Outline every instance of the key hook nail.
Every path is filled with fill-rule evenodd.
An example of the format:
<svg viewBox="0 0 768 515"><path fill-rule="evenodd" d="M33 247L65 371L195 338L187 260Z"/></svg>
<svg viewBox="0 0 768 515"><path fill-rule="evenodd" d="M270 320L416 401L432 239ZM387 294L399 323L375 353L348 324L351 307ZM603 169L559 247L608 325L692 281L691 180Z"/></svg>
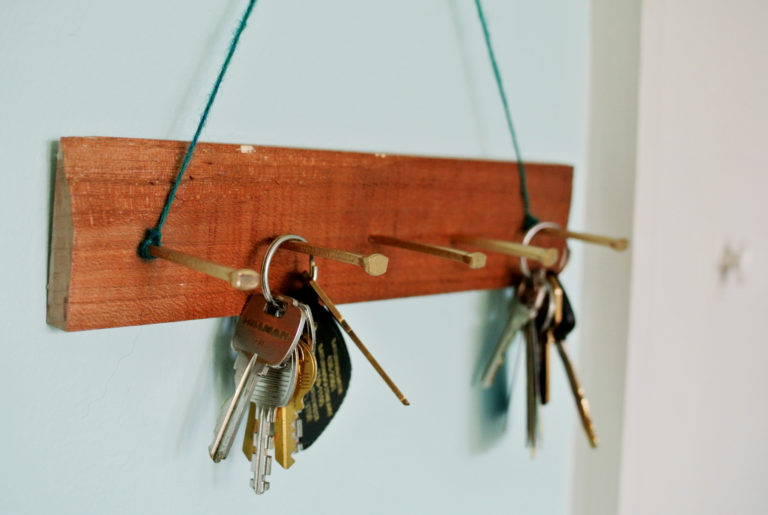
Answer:
<svg viewBox="0 0 768 515"><path fill-rule="evenodd" d="M280 245L288 241L294 241L307 242L307 240L300 236L292 234L285 234L276 238L268 247L263 260L261 268L261 284L262 294L268 303L277 310L281 310L281 306L273 297L270 290L268 280L268 272L269 266L274 255ZM310 272L314 279L317 275L317 267L315 263L314 256L310 255Z"/></svg>
<svg viewBox="0 0 768 515"><path fill-rule="evenodd" d="M559 225L552 222L540 222L532 227L526 232L522 241L522 244L529 245L536 234L545 229L558 230L562 229ZM561 254L558 270L563 270L567 264L569 259L570 253L569 249L566 244L563 252ZM520 267L525 277L531 277L531 271L528 265L528 260L524 257L520 257Z"/></svg>

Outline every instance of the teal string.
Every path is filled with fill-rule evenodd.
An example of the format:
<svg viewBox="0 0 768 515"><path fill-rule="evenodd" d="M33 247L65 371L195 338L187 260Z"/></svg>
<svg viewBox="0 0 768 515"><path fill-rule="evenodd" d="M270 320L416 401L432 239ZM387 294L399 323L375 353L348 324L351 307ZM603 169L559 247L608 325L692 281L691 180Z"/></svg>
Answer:
<svg viewBox="0 0 768 515"><path fill-rule="evenodd" d="M524 211L524 217L523 226L526 230L540 222L537 218L530 213L530 202L528 193L525 168L518 142L502 80L493 49L487 24L481 4L481 0L475 0L479 19L483 30L486 45L493 70L498 90L500 95L507 124L518 164L518 170L520 181L520 188Z"/></svg>
<svg viewBox="0 0 768 515"><path fill-rule="evenodd" d="M138 254L145 259L155 259L149 252L149 246L161 246L162 229L175 198L182 179L193 157L200 135L205 124L214 101L246 25L257 0L250 0L234 34L226 56L208 99L193 137L188 147L180 169L168 194L165 204L155 227L147 230L144 238L139 245Z"/></svg>

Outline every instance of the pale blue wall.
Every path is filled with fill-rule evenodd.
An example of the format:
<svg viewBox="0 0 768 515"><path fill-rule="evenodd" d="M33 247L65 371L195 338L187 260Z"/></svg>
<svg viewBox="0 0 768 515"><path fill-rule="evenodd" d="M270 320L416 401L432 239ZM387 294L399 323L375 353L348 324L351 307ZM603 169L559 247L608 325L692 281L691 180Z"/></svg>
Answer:
<svg viewBox="0 0 768 515"><path fill-rule="evenodd" d="M533 462L524 447L522 374L517 375L510 419L478 419L480 395L470 386L489 308L501 295L478 292L346 306L343 311L413 402L403 409L353 348L353 386L340 414L321 440L287 472L275 467L270 493L258 499L248 488L249 464L239 456L215 466L206 455L219 403L212 357L216 321L209 320L68 334L44 325L51 142L65 135L92 135L188 139L243 4L243 0L0 1L0 198L3 244L0 307L3 460L0 469L0 513L300 513L485 513L566 514L575 411L558 368L553 403L543 413L543 445ZM202 140L437 155L513 157L471 0L332 0L326 1L260 0ZM526 158L577 164L574 217L578 223L585 134L588 21L587 3L486 0L486 8ZM577 262L567 280L573 297L578 298Z"/></svg>

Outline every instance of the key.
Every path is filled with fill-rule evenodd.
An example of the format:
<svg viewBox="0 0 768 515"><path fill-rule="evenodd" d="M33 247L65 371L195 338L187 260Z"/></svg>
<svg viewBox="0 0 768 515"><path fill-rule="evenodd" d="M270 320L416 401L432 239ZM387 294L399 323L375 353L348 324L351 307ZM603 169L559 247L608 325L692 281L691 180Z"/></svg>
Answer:
<svg viewBox="0 0 768 515"><path fill-rule="evenodd" d="M253 454L251 458L251 467L254 474L251 485L256 494L262 494L270 488L266 478L271 472L271 466L272 458L269 454L272 427L277 409L290 403L296 389L298 370L298 350L295 350L285 364L279 367L270 367L269 371L255 387L251 400L255 416L258 422L254 425L255 433Z"/></svg>
<svg viewBox="0 0 768 515"><path fill-rule="evenodd" d="M532 451L532 455L535 455L536 447L537 415L537 399L538 395L537 390L537 358L536 354L539 346L537 330L533 321L529 321L525 326L524 331L526 346L525 344L526 367L526 406L527 442Z"/></svg>
<svg viewBox="0 0 768 515"><path fill-rule="evenodd" d="M218 422L214 440L209 447L209 453L214 462L218 462L227 457L232 444L235 433L243 417L245 408L247 406L248 392L252 392L261 375L265 373L269 367L263 362L259 361L257 355L253 355L247 358L247 362L239 376L233 396L225 404L225 408Z"/></svg>
<svg viewBox="0 0 768 515"><path fill-rule="evenodd" d="M238 351L250 355L258 355L260 360L271 366L279 365L285 361L295 349L297 344L309 318L307 306L288 296L278 295L273 296L279 304L279 309L267 302L263 295L257 294L249 297L238 322L233 340L233 347Z"/></svg>
<svg viewBox="0 0 768 515"><path fill-rule="evenodd" d="M583 427L591 447L596 448L598 441L593 422L591 418L588 400L584 391L579 382L572 362L565 346L565 338L574 328L576 324L574 311L563 288L555 274L550 274L548 280L562 292L562 320L553 330L555 345L566 372L570 386Z"/></svg>
<svg viewBox="0 0 768 515"><path fill-rule="evenodd" d="M278 408L275 415L274 428L274 438L275 460L285 469L289 468L296 462L292 456L298 449L298 435L296 429L296 423L298 419L298 413L294 410L289 410L290 401L287 406Z"/></svg>
<svg viewBox="0 0 768 515"><path fill-rule="evenodd" d="M304 408L304 398L314 385L317 373L316 359L308 344L302 340L298 346L300 359L299 376L294 395L290 402L277 410L274 426L275 446L275 459L285 469L290 468L295 461L291 455L299 450L299 439L301 431L300 422L298 415Z"/></svg>
<svg viewBox="0 0 768 515"><path fill-rule="evenodd" d="M298 412L302 411L305 405L304 398L313 387L317 376L317 361L313 349L308 345L304 352L305 359L302 363L301 374L299 378L295 394L292 400L292 407Z"/></svg>
<svg viewBox="0 0 768 515"><path fill-rule="evenodd" d="M553 332L555 327L562 319L562 289L553 287L548 280L545 284L546 296L545 309L541 309L537 315L536 320L536 325L539 337L539 359L537 372L539 399L542 404L548 404L550 396L550 349L555 340Z"/></svg>
<svg viewBox="0 0 768 515"><path fill-rule="evenodd" d="M214 440L209 448L209 454L216 463L227 457L233 443L235 435L245 413L246 408L261 377L265 375L271 366L278 366L291 356L295 349L307 321L306 311L298 301L286 296L275 296L279 309L268 303L263 295L257 294L249 297L238 320L232 345L236 351L248 360L239 377L236 376L236 388L217 427Z"/></svg>
<svg viewBox="0 0 768 515"><path fill-rule="evenodd" d="M256 408L253 403L249 403L249 411L246 420L246 426L244 434L242 450L247 459L250 461L255 453L254 441L258 430L258 417L256 413Z"/></svg>
<svg viewBox="0 0 768 515"><path fill-rule="evenodd" d="M540 358L539 330L536 324L536 319L542 310L547 314L550 310L550 303L546 303L542 300L537 311L524 327L526 358L526 399L527 441L532 451L532 456L535 455L537 444L538 414L538 401L540 397L538 374ZM536 294L548 297L550 288L545 279L545 274L543 270L535 271L531 278L535 289L541 290Z"/></svg>
<svg viewBox="0 0 768 515"><path fill-rule="evenodd" d="M498 371L503 363L506 352L517 333L523 329L525 325L535 317L544 298L544 290L536 287L530 279L524 279L518 286L514 296L510 303L510 313L501 336L481 376L481 386L488 389L493 383Z"/></svg>
<svg viewBox="0 0 768 515"><path fill-rule="evenodd" d="M308 319L304 336L297 345L298 357L298 377L294 397L288 404L288 408L300 393L301 397L301 405L295 413L294 419L297 418L298 413L303 407L303 398L314 384L316 373L316 360L314 355L315 337L315 325L311 309L304 303L299 303L307 312ZM301 428L296 424L297 420L291 420L292 413L285 413L285 407L281 407L276 410L274 425L275 458L284 468L288 468L294 463L290 455L298 449L298 440ZM249 461L254 453L254 436L258 429L258 418L255 411L255 407L251 402L242 449Z"/></svg>

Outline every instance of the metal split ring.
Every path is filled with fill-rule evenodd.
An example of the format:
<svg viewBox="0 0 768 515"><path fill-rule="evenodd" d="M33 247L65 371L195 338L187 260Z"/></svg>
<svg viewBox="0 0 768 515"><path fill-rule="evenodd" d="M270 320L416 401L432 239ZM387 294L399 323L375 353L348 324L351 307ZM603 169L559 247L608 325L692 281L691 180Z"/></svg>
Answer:
<svg viewBox="0 0 768 515"><path fill-rule="evenodd" d="M261 267L261 284L262 294L268 303L273 307L279 310L283 307L275 299L272 295L269 287L268 278L268 272L271 261L275 253L280 245L288 241L293 241L308 242L304 237L292 234L286 234L275 238L269 246L264 256ZM314 256L310 255L309 259L310 265L310 276L312 280L316 280L317 276L317 268Z"/></svg>
<svg viewBox="0 0 768 515"><path fill-rule="evenodd" d="M555 316L557 310L557 306L556 301L554 295L554 290L552 285L549 281L545 279L544 281L543 290L545 291L546 297L548 300L546 316L542 325L542 329L546 330L550 328L554 322Z"/></svg>
<svg viewBox="0 0 768 515"><path fill-rule="evenodd" d="M561 230L561 228L558 224L551 222L540 222L532 227L526 232L522 241L522 245L529 245L536 234L543 230L548 229ZM560 256L560 262L558 266L558 271L562 271L567 264L570 256L570 252L566 244L563 251ZM525 277L531 277L530 267L528 265L528 260L524 257L520 257L520 268Z"/></svg>

